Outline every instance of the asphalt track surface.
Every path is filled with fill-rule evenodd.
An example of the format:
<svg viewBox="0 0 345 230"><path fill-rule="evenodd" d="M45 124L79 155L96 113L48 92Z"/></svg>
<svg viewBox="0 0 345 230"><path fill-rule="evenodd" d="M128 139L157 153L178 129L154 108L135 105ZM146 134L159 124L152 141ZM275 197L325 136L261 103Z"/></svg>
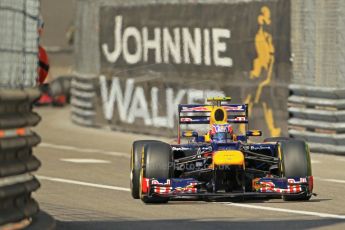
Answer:
<svg viewBox="0 0 345 230"><path fill-rule="evenodd" d="M308 202L285 202L281 199L261 200L250 200L242 202L236 202L229 200L221 202L187 201L174 201L161 205L146 205L139 200L132 200L129 191L129 154L132 141L140 139L154 139L152 137L79 127L70 121L69 108L37 108L44 119L36 130L42 137L42 143L34 152L44 164L37 173L42 185L41 189L33 196L39 201L41 208L55 217L58 229L196 229L332 229L345 229L345 157L312 153L313 173L315 177L315 192L319 195Z"/></svg>

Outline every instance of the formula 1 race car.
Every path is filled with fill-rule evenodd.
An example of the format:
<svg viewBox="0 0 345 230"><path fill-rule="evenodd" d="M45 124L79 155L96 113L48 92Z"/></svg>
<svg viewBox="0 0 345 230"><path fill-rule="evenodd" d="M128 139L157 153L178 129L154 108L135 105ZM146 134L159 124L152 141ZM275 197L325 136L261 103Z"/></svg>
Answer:
<svg viewBox="0 0 345 230"><path fill-rule="evenodd" d="M310 156L308 145L304 141L291 139L282 137L265 139L263 143L253 143L249 141L249 137L263 135L260 130L248 130L248 106L244 104L229 104L231 97L216 97L207 99L208 104L179 104L178 109L178 144L169 144L154 140L140 140L133 143L131 155L131 194L134 199L140 199L146 203L163 203L174 198L196 198L201 199L267 197L281 197L285 200L309 200L313 193L313 180ZM182 130L181 126L197 126L194 124L203 124L208 126L208 130L202 134L194 130ZM233 128L236 124L245 126L245 133L236 135ZM182 144L182 138L187 142Z"/></svg>

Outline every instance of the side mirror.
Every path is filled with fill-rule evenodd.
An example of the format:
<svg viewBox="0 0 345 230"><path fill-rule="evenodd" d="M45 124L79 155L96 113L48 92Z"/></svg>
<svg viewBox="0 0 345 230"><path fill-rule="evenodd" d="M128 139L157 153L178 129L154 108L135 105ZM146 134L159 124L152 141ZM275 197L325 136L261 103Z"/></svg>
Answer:
<svg viewBox="0 0 345 230"><path fill-rule="evenodd" d="M193 137L198 137L198 133L195 131L183 131L182 133L182 137L190 138Z"/></svg>
<svg viewBox="0 0 345 230"><path fill-rule="evenodd" d="M260 130L249 130L246 132L246 136L262 136L262 131Z"/></svg>

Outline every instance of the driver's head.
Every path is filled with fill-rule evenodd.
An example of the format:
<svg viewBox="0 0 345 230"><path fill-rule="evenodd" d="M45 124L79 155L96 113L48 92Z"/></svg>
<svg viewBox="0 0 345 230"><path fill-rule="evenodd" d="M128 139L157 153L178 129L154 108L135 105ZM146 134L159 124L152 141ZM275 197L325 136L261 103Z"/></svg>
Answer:
<svg viewBox="0 0 345 230"><path fill-rule="evenodd" d="M233 129L231 125L229 124L213 124L210 131L210 136L212 141L218 143L225 143L229 142L233 140Z"/></svg>

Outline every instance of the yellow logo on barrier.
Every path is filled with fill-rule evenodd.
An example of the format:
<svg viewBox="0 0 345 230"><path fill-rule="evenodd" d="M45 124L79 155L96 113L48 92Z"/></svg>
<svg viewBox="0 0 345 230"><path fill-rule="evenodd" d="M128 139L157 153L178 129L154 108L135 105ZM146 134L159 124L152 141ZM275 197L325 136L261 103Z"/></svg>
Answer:
<svg viewBox="0 0 345 230"><path fill-rule="evenodd" d="M260 77L263 68L264 69L268 72L269 67L272 67L274 59L274 53L275 51L274 46L272 42L272 35L264 30L263 26L266 24L266 25L270 25L271 23L270 15L270 11L268 7L265 6L261 8L261 13L258 17L259 30L258 31L255 37L255 45L257 53L257 58L254 59L253 65L253 69L250 73L250 77L251 79Z"/></svg>
<svg viewBox="0 0 345 230"><path fill-rule="evenodd" d="M255 45L257 56L253 62L253 68L250 73L250 79L256 79L265 74L267 75L264 80L260 82L256 91L254 98L252 94L247 95L245 100L251 115L252 109L254 104L259 104L263 88L271 84L273 68L274 66L274 57L275 49L272 36L269 32L264 30L264 25L270 26L271 22L271 16L270 9L266 6L261 7L261 13L258 17L259 28L255 36ZM264 115L267 126L270 131L270 136L280 136L281 132L281 129L275 126L274 121L273 110L269 108L266 102L262 102L261 104L264 111ZM243 134L244 132L245 126L241 125L240 129Z"/></svg>

